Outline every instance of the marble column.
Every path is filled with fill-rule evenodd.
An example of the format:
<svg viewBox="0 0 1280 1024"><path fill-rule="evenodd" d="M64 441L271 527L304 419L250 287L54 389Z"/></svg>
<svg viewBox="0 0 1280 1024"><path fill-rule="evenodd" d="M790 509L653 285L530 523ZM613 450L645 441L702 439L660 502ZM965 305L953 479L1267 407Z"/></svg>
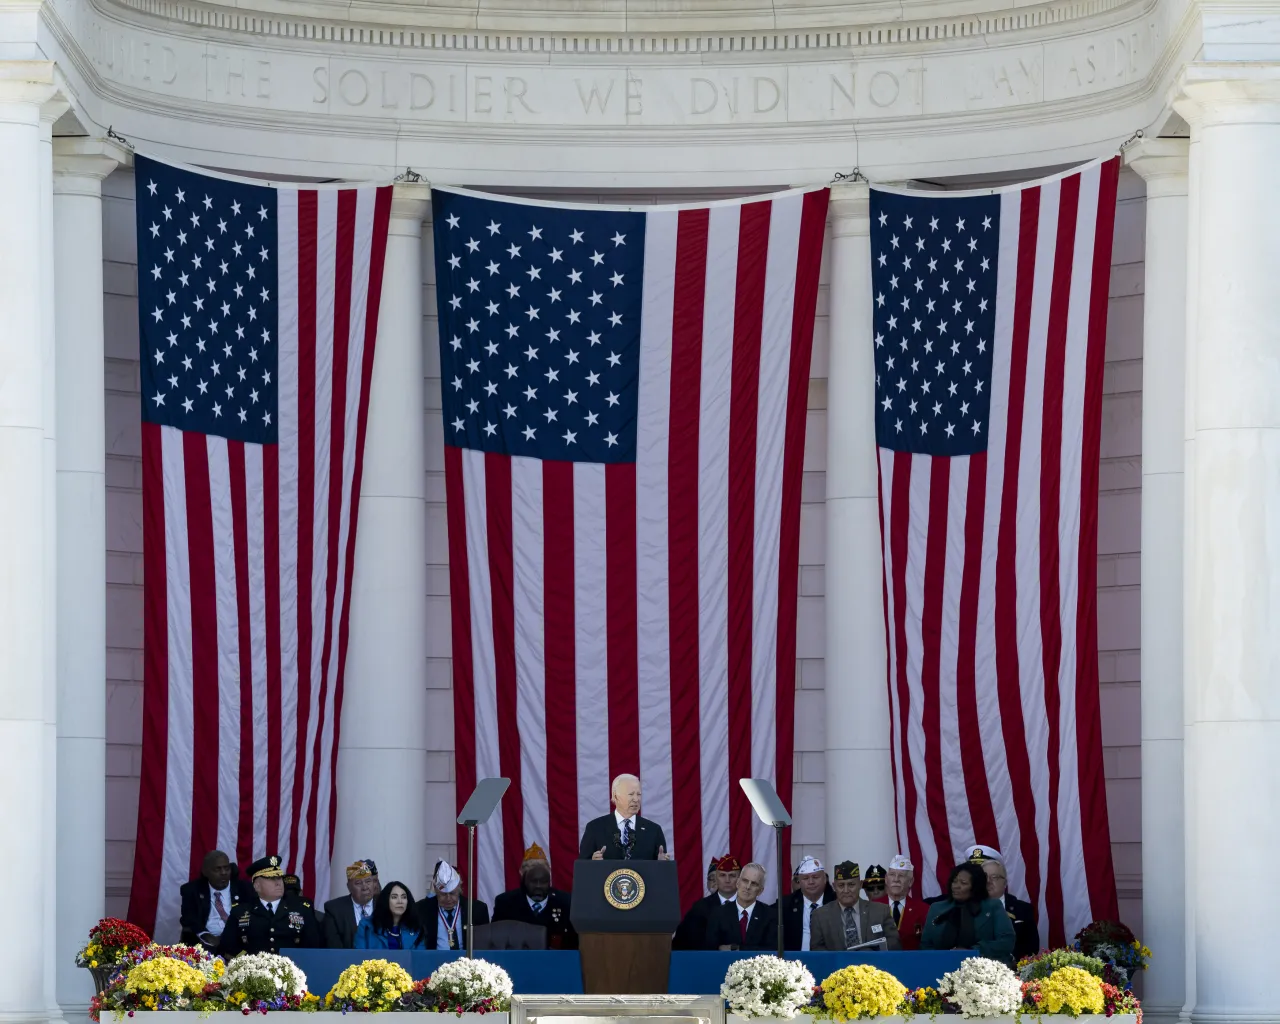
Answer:
<svg viewBox="0 0 1280 1024"><path fill-rule="evenodd" d="M1185 891L1194 904L1195 1022L1274 1021L1280 950L1264 907L1249 905L1224 911L1224 896L1246 900L1274 888L1275 851L1280 845L1280 633L1275 620L1280 601L1280 333L1280 293L1275 284L1275 268L1280 265L1280 212L1273 171L1280 162L1280 64L1223 64L1188 64L1180 77L1174 106L1190 125L1199 150L1197 176L1191 181L1196 272L1189 286L1196 289L1194 447L1190 533L1192 588L1187 594L1191 660L1184 666L1194 738L1194 759L1187 775L1190 849ZM1218 874L1218 884L1206 885L1205 866Z"/></svg>
<svg viewBox="0 0 1280 1024"><path fill-rule="evenodd" d="M123 150L109 142L76 136L53 142L53 196L57 473L56 477L57 603L57 729L56 970L58 1002L66 1016L84 1017L94 989L88 973L74 966L74 956L91 926L103 916L105 883L105 652L106 648L104 339L101 187L103 179L127 158Z"/></svg>
<svg viewBox="0 0 1280 1024"><path fill-rule="evenodd" d="M1128 147L1124 161L1146 181L1146 216L1142 417L1141 647L1142 651L1141 728L1143 940L1156 954L1143 979L1144 1014L1154 1024L1176 1020L1184 1002L1184 946L1186 930L1183 834L1183 646L1169 642L1183 627L1183 450L1187 265L1187 140L1156 138Z"/></svg>
<svg viewBox="0 0 1280 1024"><path fill-rule="evenodd" d="M351 623L338 761L338 806L331 887L335 894L345 891L344 867L360 856L377 860L384 879L400 878L416 893L424 891L428 869L425 838L426 748L426 538L423 290L424 222L430 215L429 188L425 185L396 185L392 207L371 388L352 593Z"/></svg>
<svg viewBox="0 0 1280 1024"><path fill-rule="evenodd" d="M5 920L23 925L0 928L0 964L4 964L4 984L0 986L0 1022L46 1021L51 1006L46 981L46 944L52 943L53 920L46 915L46 898L54 883L51 863L43 850L45 809L52 794L47 786L46 739L46 530L52 528L45 513L45 354L43 350L41 147L41 105L53 97L55 89L51 62L0 62L0 310L4 318L0 336L0 500L0 648L5 669L0 673L0 777L7 781L0 792L0 864L21 865L23 880L6 895Z"/></svg>
<svg viewBox="0 0 1280 1024"><path fill-rule="evenodd" d="M830 210L829 359L827 417L825 616L826 853L829 863L845 859L884 864L897 852L894 820L882 581L882 562L874 423L874 378L868 186L864 183L834 185ZM857 779L857 814L836 796Z"/></svg>

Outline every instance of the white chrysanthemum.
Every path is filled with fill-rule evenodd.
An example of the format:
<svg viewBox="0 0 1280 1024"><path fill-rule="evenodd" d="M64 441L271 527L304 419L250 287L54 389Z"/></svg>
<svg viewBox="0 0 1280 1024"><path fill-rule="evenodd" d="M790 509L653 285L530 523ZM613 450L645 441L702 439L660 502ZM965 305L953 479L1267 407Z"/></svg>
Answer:
<svg viewBox="0 0 1280 1024"><path fill-rule="evenodd" d="M730 965L720 993L729 1005L730 1012L741 1016L789 1018L794 1017L801 1008L809 1003L814 989L814 978L801 962L781 959L768 954L736 961Z"/></svg>
<svg viewBox="0 0 1280 1024"><path fill-rule="evenodd" d="M937 984L939 993L958 1007L964 1017L991 1017L1016 1013L1022 1005L1022 983L1012 970L999 962L981 957L971 957L964 960L959 968L944 975Z"/></svg>
<svg viewBox="0 0 1280 1024"><path fill-rule="evenodd" d="M244 991L257 999L268 999L272 996L299 996L305 994L307 981L305 974L290 958L270 953L242 953L231 960L222 979L223 989L228 992Z"/></svg>
<svg viewBox="0 0 1280 1024"><path fill-rule="evenodd" d="M485 960L463 958L442 964L432 975L429 984L430 990L450 1004L443 1008L450 1009L458 1005L465 1011L474 1007L486 999L493 999L501 1009L508 1004L513 991L511 979L508 973L500 967Z"/></svg>

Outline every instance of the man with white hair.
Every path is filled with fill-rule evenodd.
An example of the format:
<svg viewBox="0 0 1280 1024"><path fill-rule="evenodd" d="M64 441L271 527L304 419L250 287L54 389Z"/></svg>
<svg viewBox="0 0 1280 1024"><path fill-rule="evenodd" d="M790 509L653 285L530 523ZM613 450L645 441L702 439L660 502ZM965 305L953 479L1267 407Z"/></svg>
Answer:
<svg viewBox="0 0 1280 1024"><path fill-rule="evenodd" d="M821 860L812 856L805 856L796 869L800 886L799 891L788 894L780 900L785 949L793 951L811 951L811 922L813 913L820 907L836 900L836 894Z"/></svg>
<svg viewBox="0 0 1280 1024"><path fill-rule="evenodd" d="M902 950L917 950L929 908L924 901L912 897L911 892L914 879L913 866L909 858L902 854L898 854L891 860L886 873L885 883L886 895L874 901L889 905L891 918L897 927Z"/></svg>
<svg viewBox="0 0 1280 1024"><path fill-rule="evenodd" d="M762 865L752 862L744 866L739 874L736 899L714 909L709 918L704 949L715 950L777 951L777 906L759 901L766 882L766 872Z"/></svg>
<svg viewBox="0 0 1280 1024"><path fill-rule="evenodd" d="M655 822L640 816L642 790L639 778L630 774L621 774L612 781L611 798L614 812L589 821L584 830L580 847L579 859L668 860L665 836L662 827Z"/></svg>

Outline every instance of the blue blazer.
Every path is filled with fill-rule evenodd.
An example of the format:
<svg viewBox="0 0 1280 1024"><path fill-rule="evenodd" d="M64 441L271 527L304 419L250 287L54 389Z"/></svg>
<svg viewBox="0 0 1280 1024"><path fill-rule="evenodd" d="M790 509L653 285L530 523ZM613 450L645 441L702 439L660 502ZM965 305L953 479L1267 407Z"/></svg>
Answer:
<svg viewBox="0 0 1280 1024"><path fill-rule="evenodd" d="M374 930L370 920L365 920L358 927L355 933L353 949L386 950L390 948L387 933ZM416 930L401 928L401 940L402 948L406 950L424 947L421 933Z"/></svg>

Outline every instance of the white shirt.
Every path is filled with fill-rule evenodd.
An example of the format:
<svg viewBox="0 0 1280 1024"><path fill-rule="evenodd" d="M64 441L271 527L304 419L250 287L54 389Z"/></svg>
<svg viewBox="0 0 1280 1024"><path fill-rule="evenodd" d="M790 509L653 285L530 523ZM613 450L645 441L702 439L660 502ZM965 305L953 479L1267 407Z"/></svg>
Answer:
<svg viewBox="0 0 1280 1024"><path fill-rule="evenodd" d="M725 896L717 892L717 896L719 897L721 905L736 901L736 895L732 896Z"/></svg>
<svg viewBox="0 0 1280 1024"><path fill-rule="evenodd" d="M272 901L261 900L262 905L266 908L273 914L275 913L280 900Z"/></svg>
<svg viewBox="0 0 1280 1024"><path fill-rule="evenodd" d="M820 901L815 901L805 898L802 905L802 938L801 951L811 951L810 939L811 917L814 910L821 906Z"/></svg>
<svg viewBox="0 0 1280 1024"><path fill-rule="evenodd" d="M905 899L898 899L888 898L887 902L892 916L896 907L898 911L899 921L901 920L901 916L905 911Z"/></svg>
<svg viewBox="0 0 1280 1024"><path fill-rule="evenodd" d="M615 808L615 819L621 832L622 827L624 822L628 823L633 835L636 829L636 823L635 816L629 817L623 817Z"/></svg>
<svg viewBox="0 0 1280 1024"><path fill-rule="evenodd" d="M744 907L734 899L736 916L739 923L744 910L747 915L749 925L752 918L755 907L758 905L758 901L753 902L751 905Z"/></svg>
<svg viewBox="0 0 1280 1024"><path fill-rule="evenodd" d="M460 949L464 947L462 908L460 905L451 912L439 909L437 916L437 936L436 949L450 949L450 930L446 923L450 918L452 912L452 925Z"/></svg>
<svg viewBox="0 0 1280 1024"><path fill-rule="evenodd" d="M352 896L354 919L358 928L362 918L362 909L365 918L371 918L374 905L373 899L364 904L360 904Z"/></svg>
<svg viewBox="0 0 1280 1024"><path fill-rule="evenodd" d="M209 884L210 900L210 910L204 933L210 934L214 936L220 936L225 928L225 921L220 917L216 905L217 894L221 894L223 905L223 911L229 916L231 911L232 895L230 884L224 890L218 890Z"/></svg>
<svg viewBox="0 0 1280 1024"><path fill-rule="evenodd" d="M540 912L539 908L545 909L550 899L550 893L549 895L540 901L535 901L531 896L525 895L531 909L536 913Z"/></svg>

